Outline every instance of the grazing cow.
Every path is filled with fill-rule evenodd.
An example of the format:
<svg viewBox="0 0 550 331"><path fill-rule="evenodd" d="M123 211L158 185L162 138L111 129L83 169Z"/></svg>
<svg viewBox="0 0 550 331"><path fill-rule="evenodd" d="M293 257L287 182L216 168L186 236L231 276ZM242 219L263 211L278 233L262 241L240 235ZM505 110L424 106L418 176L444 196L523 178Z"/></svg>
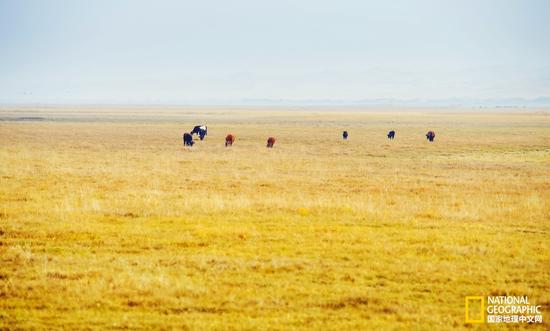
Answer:
<svg viewBox="0 0 550 331"><path fill-rule="evenodd" d="M343 134L342 135L344 140L348 140L347 139L349 135L347 131L343 131Z"/></svg>
<svg viewBox="0 0 550 331"><path fill-rule="evenodd" d="M429 131L426 135L426 138L431 142L433 142L435 138L435 133L433 131Z"/></svg>
<svg viewBox="0 0 550 331"><path fill-rule="evenodd" d="M207 134L207 126L203 125L198 125L197 127L196 125L190 133L193 134L198 134L200 138L200 140L203 140Z"/></svg>
<svg viewBox="0 0 550 331"><path fill-rule="evenodd" d="M269 137L267 141L267 146L268 148L272 148L275 143L276 139L273 137Z"/></svg>
<svg viewBox="0 0 550 331"><path fill-rule="evenodd" d="M387 135L388 139L394 139L395 135L395 131L394 130L390 130L392 131L389 131Z"/></svg>
<svg viewBox="0 0 550 331"><path fill-rule="evenodd" d="M188 133L184 133L183 136L183 142L184 146L193 146L194 143L193 139L192 134Z"/></svg>
<svg viewBox="0 0 550 331"><path fill-rule="evenodd" d="M228 134L225 139L225 145L226 147L231 146L234 142L236 138L235 135L231 134Z"/></svg>

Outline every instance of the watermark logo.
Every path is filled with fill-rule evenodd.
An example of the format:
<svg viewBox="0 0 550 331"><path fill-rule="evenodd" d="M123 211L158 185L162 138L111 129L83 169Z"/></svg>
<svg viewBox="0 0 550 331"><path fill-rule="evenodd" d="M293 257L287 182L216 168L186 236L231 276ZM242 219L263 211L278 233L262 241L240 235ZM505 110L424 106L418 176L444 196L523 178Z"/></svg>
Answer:
<svg viewBox="0 0 550 331"><path fill-rule="evenodd" d="M480 296L467 296L465 299L465 319L466 323L485 323L484 306L484 297Z"/></svg>
<svg viewBox="0 0 550 331"><path fill-rule="evenodd" d="M543 323L541 306L531 303L527 296L467 296L465 299L465 323Z"/></svg>

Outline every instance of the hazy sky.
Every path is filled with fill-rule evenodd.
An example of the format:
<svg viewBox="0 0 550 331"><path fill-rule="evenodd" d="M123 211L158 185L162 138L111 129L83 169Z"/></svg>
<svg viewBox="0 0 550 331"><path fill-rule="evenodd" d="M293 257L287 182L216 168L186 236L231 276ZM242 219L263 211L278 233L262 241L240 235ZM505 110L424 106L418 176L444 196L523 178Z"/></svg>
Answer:
<svg viewBox="0 0 550 331"><path fill-rule="evenodd" d="M409 99L539 97L550 97L550 0L520 0L514 1L499 0L351 1L290 0L264 1L254 0L224 1L124 1L120 0L94 1L51 1L0 0L0 102L38 102L185 103L250 99L337 99L346 100L380 98Z"/></svg>

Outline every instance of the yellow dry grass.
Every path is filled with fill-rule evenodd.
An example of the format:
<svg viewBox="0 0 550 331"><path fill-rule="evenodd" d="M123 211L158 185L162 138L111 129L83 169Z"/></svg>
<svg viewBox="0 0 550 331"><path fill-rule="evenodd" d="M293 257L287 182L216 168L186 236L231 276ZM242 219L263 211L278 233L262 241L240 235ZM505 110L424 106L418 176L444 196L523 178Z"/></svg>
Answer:
<svg viewBox="0 0 550 331"><path fill-rule="evenodd" d="M532 302L543 306L544 325L519 325L527 329L545 328L550 317L550 222L550 116L544 111L525 113L462 113L449 111L379 112L348 109L290 109L276 110L228 109L142 109L32 109L34 114L54 121L2 121L0 127L0 324L7 329L155 328L162 329L307 329L437 330L486 328L464 323L464 297L471 295L527 295ZM183 148L180 133L205 120L209 126L209 136L191 148ZM7 120L29 113L29 109L4 109L0 114ZM224 148L224 137L230 132L238 136L233 148ZM435 143L428 143L423 135L432 128L437 134ZM266 137L277 136L275 149L265 149ZM385 139L389 128L398 131L395 141ZM350 131L349 141L341 140L342 129Z"/></svg>

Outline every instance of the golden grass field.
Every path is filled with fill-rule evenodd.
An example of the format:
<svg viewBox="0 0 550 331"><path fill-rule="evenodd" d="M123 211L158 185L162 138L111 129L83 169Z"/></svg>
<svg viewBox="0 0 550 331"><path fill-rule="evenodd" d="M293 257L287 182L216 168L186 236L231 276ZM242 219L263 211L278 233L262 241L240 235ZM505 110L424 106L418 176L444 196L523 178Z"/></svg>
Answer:
<svg viewBox="0 0 550 331"><path fill-rule="evenodd" d="M477 330L490 326L464 324L464 299L471 295L525 295L543 309L544 324L509 326L514 329L547 329L550 317L550 113L546 110L507 112L441 110L376 110L344 109L150 108L8 109L0 110L0 213L0 325L7 329L272 329ZM202 122L209 126L209 135L190 149L182 147L181 134ZM230 132L238 136L233 148L224 148L224 136ZM272 151L264 147L270 134L278 139ZM436 131L435 143L428 143L424 135L429 129ZM396 129L396 139L390 142L385 136L389 129ZM19 117L42 117L47 120L15 121ZM351 132L348 142L340 138L344 128Z"/></svg>

